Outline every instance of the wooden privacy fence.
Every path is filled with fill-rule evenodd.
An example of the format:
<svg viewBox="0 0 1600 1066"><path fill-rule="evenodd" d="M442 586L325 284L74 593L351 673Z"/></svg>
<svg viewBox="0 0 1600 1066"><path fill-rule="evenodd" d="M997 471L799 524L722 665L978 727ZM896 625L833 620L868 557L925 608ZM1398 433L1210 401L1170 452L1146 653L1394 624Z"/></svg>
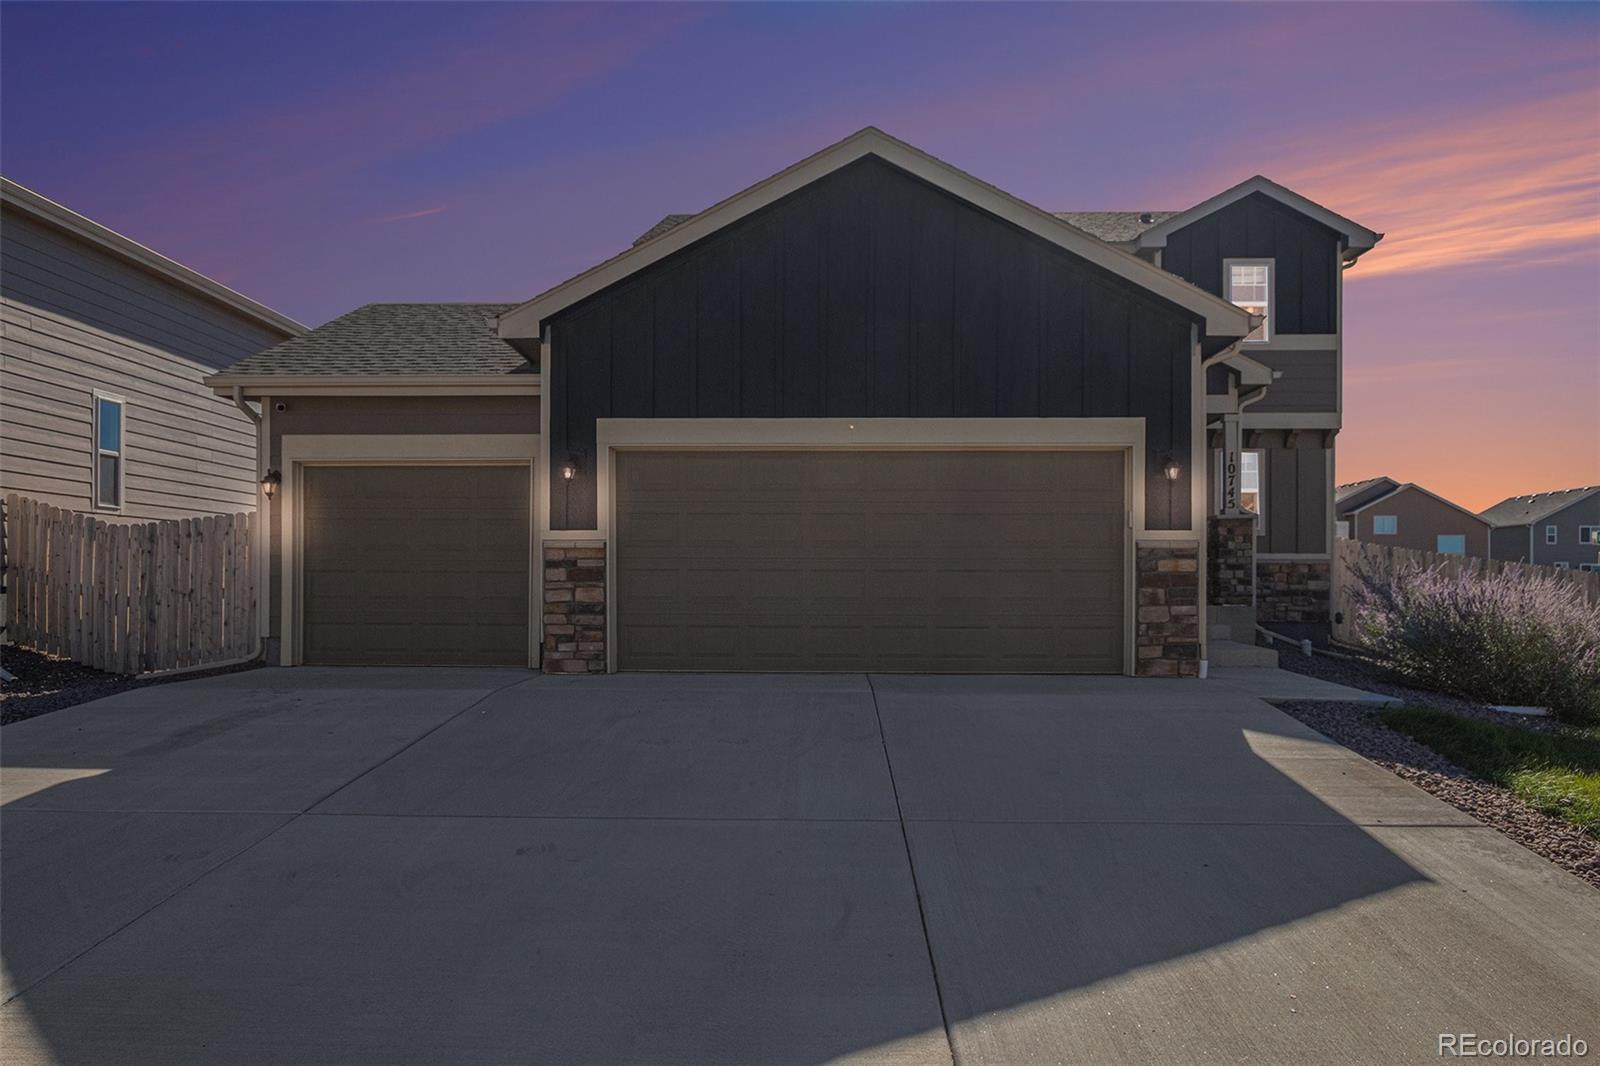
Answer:
<svg viewBox="0 0 1600 1066"><path fill-rule="evenodd" d="M1334 616L1333 637L1342 642L1355 644L1354 614L1352 607L1352 588L1359 580L1352 571L1358 569L1375 576L1384 575L1401 566L1437 567L1452 575L1462 572L1489 575L1508 570L1524 572L1529 575L1553 576L1581 589L1588 602L1600 609L1600 573L1558 569L1515 562L1449 555L1345 539L1336 542L1331 577Z"/></svg>
<svg viewBox="0 0 1600 1066"><path fill-rule="evenodd" d="M257 619L252 535L255 515L237 514L143 523L114 523L13 495L6 497L4 534L9 637L17 644L113 673L134 674L216 662L252 655L256 651Z"/></svg>

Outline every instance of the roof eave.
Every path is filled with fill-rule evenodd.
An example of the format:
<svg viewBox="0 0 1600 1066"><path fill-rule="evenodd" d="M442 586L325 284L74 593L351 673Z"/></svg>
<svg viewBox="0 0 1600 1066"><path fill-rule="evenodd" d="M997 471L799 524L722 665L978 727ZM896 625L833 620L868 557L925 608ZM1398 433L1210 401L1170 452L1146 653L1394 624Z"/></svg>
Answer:
<svg viewBox="0 0 1600 1066"><path fill-rule="evenodd" d="M203 378L203 384L221 396L233 396L236 387L248 398L297 395L390 395L400 394L447 395L538 395L542 386L542 374L526 372L495 374L243 374L225 371Z"/></svg>
<svg viewBox="0 0 1600 1066"><path fill-rule="evenodd" d="M1139 235L1137 245L1141 248L1165 248L1169 235L1214 212L1257 192L1262 193L1308 216L1341 234L1345 242L1345 261L1353 263L1362 253L1371 250L1385 235L1365 227L1261 175L1255 175L1204 201L1157 224Z"/></svg>

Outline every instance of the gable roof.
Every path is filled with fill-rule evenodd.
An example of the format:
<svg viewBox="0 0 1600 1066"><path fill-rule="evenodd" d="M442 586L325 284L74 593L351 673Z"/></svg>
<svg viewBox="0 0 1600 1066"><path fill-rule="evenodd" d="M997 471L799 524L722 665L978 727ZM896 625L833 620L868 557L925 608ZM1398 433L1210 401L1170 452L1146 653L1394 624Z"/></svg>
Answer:
<svg viewBox="0 0 1600 1066"><path fill-rule="evenodd" d="M501 303L376 303L362 306L303 335L279 343L206 379L207 385L216 388L262 383L265 379L291 377L434 376L439 375L485 377L538 373L517 350L494 333L494 317L515 305Z"/></svg>
<svg viewBox="0 0 1600 1066"><path fill-rule="evenodd" d="M1382 483L1387 483L1393 487L1398 487L1399 483L1393 479L1386 476L1379 476L1337 486L1335 492L1335 502L1341 502Z"/></svg>
<svg viewBox="0 0 1600 1066"><path fill-rule="evenodd" d="M1140 248L1164 248L1169 235L1214 212L1248 196L1261 193L1309 217L1342 235L1346 243L1345 262L1351 263L1381 240L1384 235L1358 224L1261 175L1256 175L1184 211L1177 213L1142 231L1137 237Z"/></svg>
<svg viewBox="0 0 1600 1066"><path fill-rule="evenodd" d="M1582 487L1511 497L1481 512L1480 517L1497 527L1523 525L1538 521L1580 501L1593 494L1600 493L1600 486Z"/></svg>
<svg viewBox="0 0 1600 1066"><path fill-rule="evenodd" d="M1384 492L1339 513L1352 515L1409 491L1419 492L1475 520L1489 524L1483 517L1415 483L1403 483L1395 486L1392 490ZM1373 484L1392 479L1380 478L1367 483L1369 487Z"/></svg>
<svg viewBox="0 0 1600 1066"><path fill-rule="evenodd" d="M1114 211L1090 211L1086 212L1054 212L1056 217L1104 241L1111 243L1129 243L1154 226L1179 213L1174 211L1138 212Z"/></svg>
<svg viewBox="0 0 1600 1066"><path fill-rule="evenodd" d="M306 326L243 295L230 288L159 253L8 178L0 177L0 202L46 225L62 231L118 259L131 264L169 283L228 309L270 330L290 337L305 333Z"/></svg>
<svg viewBox="0 0 1600 1066"><path fill-rule="evenodd" d="M874 127L868 127L681 222L516 307L499 318L499 336L508 339L538 338L543 321L561 310L625 278L757 210L869 154L876 157L1198 315L1204 322L1207 336L1229 338L1245 337L1253 327L1249 313L1126 251L1109 244Z"/></svg>

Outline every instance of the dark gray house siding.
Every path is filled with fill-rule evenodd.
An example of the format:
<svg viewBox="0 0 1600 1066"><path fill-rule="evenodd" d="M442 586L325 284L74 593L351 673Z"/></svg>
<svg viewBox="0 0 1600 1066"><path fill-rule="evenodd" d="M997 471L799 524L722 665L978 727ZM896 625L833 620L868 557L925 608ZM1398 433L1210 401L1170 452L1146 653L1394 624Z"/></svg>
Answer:
<svg viewBox="0 0 1600 1066"><path fill-rule="evenodd" d="M1275 301L1273 334L1333 334L1338 327L1336 302L1338 234L1297 211L1259 192L1215 211L1170 234L1161 257L1161 266L1215 295L1223 296L1223 261L1230 258L1270 258L1275 261Z"/></svg>
<svg viewBox="0 0 1600 1066"><path fill-rule="evenodd" d="M1337 354L1332 351L1296 351L1246 350L1250 358L1282 372L1282 376L1274 381L1264 397L1249 408L1253 414L1330 412L1338 409Z"/></svg>
<svg viewBox="0 0 1600 1066"><path fill-rule="evenodd" d="M1561 562L1576 570L1581 564L1600 564L1600 545L1580 543L1579 535L1582 526L1600 526L1600 492L1596 492L1530 524L1499 527L1492 531L1490 549L1494 559L1530 562L1539 565L1550 565ZM1547 543L1547 525L1556 527L1556 544Z"/></svg>
<svg viewBox="0 0 1600 1066"><path fill-rule="evenodd" d="M1332 491L1328 481L1328 449L1321 446L1321 434L1298 434L1292 447L1288 443L1291 430L1266 430L1254 432L1247 447L1263 451L1263 487L1267 512L1255 550L1263 554L1326 554L1328 550L1329 518ZM1214 512L1219 499L1216 478L1221 452L1213 448L1208 465L1208 508Z"/></svg>
<svg viewBox="0 0 1600 1066"><path fill-rule="evenodd" d="M550 488L552 529L587 529L595 523L595 419L605 417L1142 417L1147 420L1146 525L1153 529L1188 528L1192 357L1190 314L879 160L868 156L555 316L550 323L551 463L577 459L579 478ZM1160 474L1169 454L1183 466L1183 476L1171 483Z"/></svg>
<svg viewBox="0 0 1600 1066"><path fill-rule="evenodd" d="M116 514L129 519L168 518L254 509L257 480L254 426L236 407L201 384L203 376L285 338L286 332L274 330L6 204L0 264L0 492L17 492L60 507L90 511L95 389L125 398L125 504Z"/></svg>

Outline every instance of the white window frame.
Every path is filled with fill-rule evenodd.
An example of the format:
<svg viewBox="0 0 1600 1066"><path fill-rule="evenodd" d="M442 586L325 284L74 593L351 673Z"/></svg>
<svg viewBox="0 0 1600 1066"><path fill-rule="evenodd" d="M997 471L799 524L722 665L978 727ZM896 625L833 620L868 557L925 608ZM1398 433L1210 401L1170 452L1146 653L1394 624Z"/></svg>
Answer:
<svg viewBox="0 0 1600 1066"><path fill-rule="evenodd" d="M1275 324L1275 258L1224 258L1223 263L1223 281L1224 299L1236 306L1244 307L1255 313L1255 301L1245 303L1234 300L1232 293L1232 270L1234 266L1260 266L1266 269L1266 299L1262 310L1264 320L1260 328L1261 335L1246 337L1244 344L1267 344L1273 339Z"/></svg>
<svg viewBox="0 0 1600 1066"><path fill-rule="evenodd" d="M1466 555L1466 534L1438 534L1436 538L1436 554L1453 554ZM1447 551L1442 544L1448 538L1460 541L1460 551Z"/></svg>
<svg viewBox="0 0 1600 1066"><path fill-rule="evenodd" d="M1398 536L1398 515L1374 514L1373 519L1373 536ZM1393 523L1392 529L1384 530L1379 528L1379 523L1386 519Z"/></svg>
<svg viewBox="0 0 1600 1066"><path fill-rule="evenodd" d="M1578 531L1580 544L1600 545L1600 526L1594 525L1580 525Z"/></svg>
<svg viewBox="0 0 1600 1066"><path fill-rule="evenodd" d="M1558 544L1559 540L1559 525L1547 524L1545 527L1545 545L1552 545Z"/></svg>
<svg viewBox="0 0 1600 1066"><path fill-rule="evenodd" d="M93 394L93 438L91 444L91 496L94 509L119 513L124 510L126 502L125 488L126 476L126 447L128 407L126 399L121 395L94 389ZM101 413L102 403L115 403L119 409L117 449L113 450L101 448ZM115 456L117 463L116 503L105 503L101 497L100 462L103 456Z"/></svg>
<svg viewBox="0 0 1600 1066"><path fill-rule="evenodd" d="M1578 566L1580 571L1589 572L1600 572L1600 562L1595 563L1582 563Z"/></svg>
<svg viewBox="0 0 1600 1066"><path fill-rule="evenodd" d="M1566 561L1555 561L1550 564L1554 569L1561 570L1570 570L1570 562Z"/></svg>

